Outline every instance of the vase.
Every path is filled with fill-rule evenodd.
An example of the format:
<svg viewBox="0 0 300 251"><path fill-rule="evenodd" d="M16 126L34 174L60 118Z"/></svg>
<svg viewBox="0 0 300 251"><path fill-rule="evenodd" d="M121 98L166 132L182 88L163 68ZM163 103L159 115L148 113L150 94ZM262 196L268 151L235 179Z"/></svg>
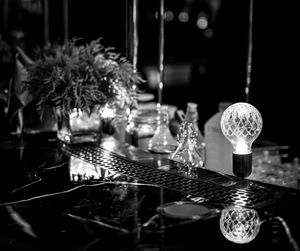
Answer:
<svg viewBox="0 0 300 251"><path fill-rule="evenodd" d="M95 142L99 142L101 137L101 117L97 108L90 115L86 112L79 109L74 109L67 114L62 114L59 109L56 111L57 115L57 135L58 139L65 143L69 144L86 143Z"/></svg>

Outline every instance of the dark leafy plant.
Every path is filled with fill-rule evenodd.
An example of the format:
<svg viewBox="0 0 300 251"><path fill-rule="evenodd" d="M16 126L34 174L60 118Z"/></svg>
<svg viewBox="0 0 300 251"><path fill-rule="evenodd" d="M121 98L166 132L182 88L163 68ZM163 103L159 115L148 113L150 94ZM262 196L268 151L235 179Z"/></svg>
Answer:
<svg viewBox="0 0 300 251"><path fill-rule="evenodd" d="M37 101L37 108L41 115L47 106L59 108L65 116L72 108L80 109L88 113L91 113L95 105L113 105L122 108L127 105L131 105L134 98L134 91L143 80L141 76L134 70L132 65L126 58L115 52L113 47L105 48L101 43L101 39L99 38L83 45L77 45L78 39L72 39L64 45L55 45L43 52L38 60L28 68L28 77L25 83L25 87L30 95Z"/></svg>
<svg viewBox="0 0 300 251"><path fill-rule="evenodd" d="M9 80L13 74L14 64L14 52L12 46L10 45L5 41L1 39L1 33L0 35L0 100L2 99L6 100L7 98L5 93L5 89L8 89L9 81Z"/></svg>

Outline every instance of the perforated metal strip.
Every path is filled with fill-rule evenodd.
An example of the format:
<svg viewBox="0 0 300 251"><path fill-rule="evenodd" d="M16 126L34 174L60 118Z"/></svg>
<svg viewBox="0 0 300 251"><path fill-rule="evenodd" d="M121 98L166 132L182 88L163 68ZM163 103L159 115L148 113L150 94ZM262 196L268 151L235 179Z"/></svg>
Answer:
<svg viewBox="0 0 300 251"><path fill-rule="evenodd" d="M199 197L223 207L235 204L252 208L257 208L269 203L272 197L265 193L260 193L242 189L236 189L225 187L210 182L206 182L202 180L194 179L182 176L178 174L157 169L131 160L104 149L94 144L90 145L62 145L62 149L74 156L94 165L99 165L101 168L108 169L144 182L154 184L168 188L193 197Z"/></svg>

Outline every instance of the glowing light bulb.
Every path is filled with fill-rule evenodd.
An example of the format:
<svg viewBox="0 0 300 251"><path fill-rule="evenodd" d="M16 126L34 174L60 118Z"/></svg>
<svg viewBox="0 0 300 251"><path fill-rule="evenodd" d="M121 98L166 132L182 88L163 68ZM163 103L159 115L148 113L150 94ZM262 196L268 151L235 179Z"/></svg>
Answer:
<svg viewBox="0 0 300 251"><path fill-rule="evenodd" d="M252 171L252 144L257 137L260 133L262 129L262 118L260 112L252 105L248 103L240 102L239 103L235 103L228 107L223 113L221 119L221 128L222 132L227 139L232 143L233 149L233 172L236 176L245 177L249 176Z"/></svg>
<svg viewBox="0 0 300 251"><path fill-rule="evenodd" d="M257 235L260 229L261 221L258 214L256 210L242 207L238 206L232 206L222 210L221 216L219 221L221 231L225 238L235 243L242 244L247 243L253 240Z"/></svg>

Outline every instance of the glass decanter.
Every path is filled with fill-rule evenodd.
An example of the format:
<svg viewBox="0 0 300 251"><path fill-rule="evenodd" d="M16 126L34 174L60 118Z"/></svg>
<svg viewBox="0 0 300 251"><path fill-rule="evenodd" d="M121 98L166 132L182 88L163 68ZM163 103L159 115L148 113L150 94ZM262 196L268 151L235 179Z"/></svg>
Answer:
<svg viewBox="0 0 300 251"><path fill-rule="evenodd" d="M181 123L179 134L178 132L177 138L178 146L175 152L169 156L169 159L177 162L181 163L190 168L200 168L204 167L204 161L198 147L200 142L199 141L198 133L195 129L193 123L185 120L182 124Z"/></svg>
<svg viewBox="0 0 300 251"><path fill-rule="evenodd" d="M157 124L154 135L153 136L150 140L148 145L148 149L150 152L161 153L170 153L175 151L177 146L177 142L176 141L173 137L170 131L169 126L169 115L168 106L166 105L158 105L157 108Z"/></svg>
<svg viewBox="0 0 300 251"><path fill-rule="evenodd" d="M189 102L187 105L185 117L183 123L186 121L192 123L193 128L195 132L197 135L197 147L203 161L205 162L206 150L206 145L203 134L201 132L198 125L198 113L197 109L198 105L196 103Z"/></svg>

